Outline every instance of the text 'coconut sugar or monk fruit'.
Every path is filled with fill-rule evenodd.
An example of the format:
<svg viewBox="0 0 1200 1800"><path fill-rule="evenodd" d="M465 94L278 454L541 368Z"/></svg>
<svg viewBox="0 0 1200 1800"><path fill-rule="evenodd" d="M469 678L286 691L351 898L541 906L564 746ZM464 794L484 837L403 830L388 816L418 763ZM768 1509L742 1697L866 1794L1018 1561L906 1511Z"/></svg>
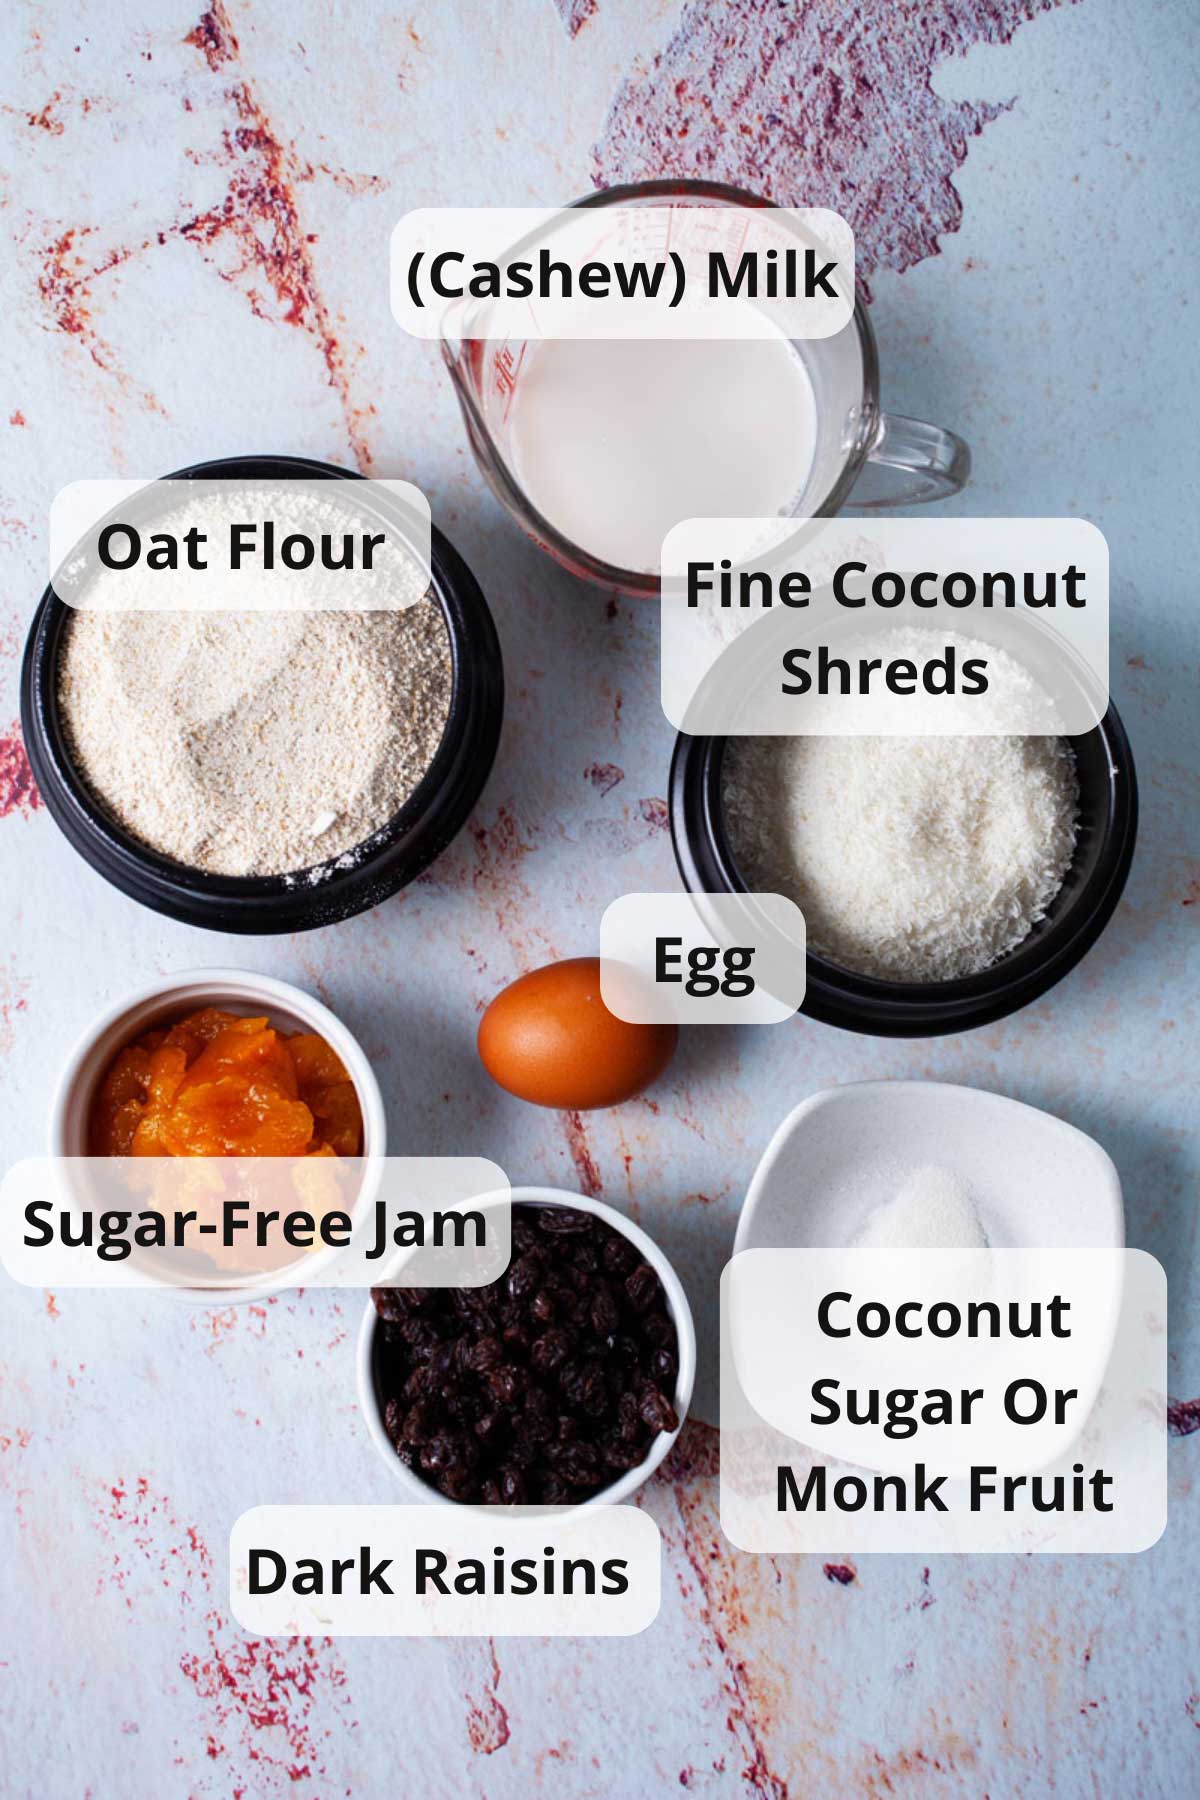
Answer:
<svg viewBox="0 0 1200 1800"><path fill-rule="evenodd" d="M286 1034L272 1027L266 1017L241 1017L208 1007L169 1026L145 1032L116 1055L104 1075L90 1109L88 1149L92 1156L356 1157L362 1151L362 1115L357 1093L339 1057L319 1034Z"/></svg>

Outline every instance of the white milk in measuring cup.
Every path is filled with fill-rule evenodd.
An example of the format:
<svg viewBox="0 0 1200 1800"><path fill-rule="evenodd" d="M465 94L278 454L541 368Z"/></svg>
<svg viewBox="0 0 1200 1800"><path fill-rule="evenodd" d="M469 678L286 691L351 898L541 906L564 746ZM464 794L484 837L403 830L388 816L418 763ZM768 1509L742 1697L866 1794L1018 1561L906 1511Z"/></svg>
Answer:
<svg viewBox="0 0 1200 1800"><path fill-rule="evenodd" d="M855 302L849 229L832 214L779 212L735 191L701 182L662 182L611 190L554 216L545 236L535 233L513 248L519 258L546 241L553 256L565 233L584 255L661 263L676 251L691 268L719 247L733 268L750 242L760 257L779 243L802 256L839 257L832 311L816 322L803 299L725 298L714 311L689 283L678 307L656 306L651 325L622 299L598 302L611 310L578 334L573 311L558 314L551 332L526 300L499 316L492 302L459 304L442 324L443 353L459 396L473 452L502 503L558 562L619 593L655 594L663 540L686 517L810 517L835 513L852 497L856 508L893 506L944 497L961 489L970 471L969 449L951 431L880 411L876 349L865 307Z"/></svg>
<svg viewBox="0 0 1200 1800"><path fill-rule="evenodd" d="M527 343L512 402L510 425L513 471L533 507L565 537L610 566L649 574L658 570L663 539L675 524L692 516L772 516L794 512L813 468L817 431L814 389L798 348L775 328L765 340L549 340Z"/></svg>

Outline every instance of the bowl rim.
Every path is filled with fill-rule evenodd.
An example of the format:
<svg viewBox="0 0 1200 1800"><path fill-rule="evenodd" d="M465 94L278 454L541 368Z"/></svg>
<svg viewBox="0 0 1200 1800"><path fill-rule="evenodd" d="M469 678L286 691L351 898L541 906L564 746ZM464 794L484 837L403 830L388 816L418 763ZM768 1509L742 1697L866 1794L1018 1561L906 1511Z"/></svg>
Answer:
<svg viewBox="0 0 1200 1800"><path fill-rule="evenodd" d="M135 1033L138 1014L165 1006L175 996L202 1004L204 996L244 992L247 1005L257 1000L289 1012L326 1038L339 1055L355 1085L363 1115L363 1183L354 1205L354 1214L365 1213L372 1203L387 1152L386 1114L378 1081L360 1042L340 1018L323 1001L284 979L234 967L207 967L174 972L146 983L104 1009L76 1038L55 1085L48 1118L49 1155L56 1159L84 1154L71 1146L66 1127L68 1110L86 1066L107 1038L114 1038L113 1054L121 1027L132 1019ZM217 1309L254 1302L305 1284L282 1278L252 1286L198 1288L165 1284L140 1290L151 1297L160 1293L197 1307ZM309 1269L324 1266L339 1253L333 1249L317 1253Z"/></svg>
<svg viewBox="0 0 1200 1800"><path fill-rule="evenodd" d="M970 1094L973 1099L1003 1110L1035 1114L1040 1119L1050 1121L1056 1131L1082 1140L1107 1163L1112 1176L1111 1193L1112 1205L1107 1215L1112 1228L1112 1242L1099 1247L1121 1249L1126 1243L1123 1189L1117 1167L1103 1145L1078 1127L1043 1108L991 1089L956 1083L903 1078L840 1083L818 1089L792 1107L775 1128L754 1169L739 1212L732 1252L734 1256L751 1248L770 1248L765 1245L751 1246L747 1241L768 1181L784 1147L804 1121L817 1111L843 1102L849 1097L865 1099L885 1093L891 1098L903 1095Z"/></svg>
<svg viewBox="0 0 1200 1800"><path fill-rule="evenodd" d="M628 1238L655 1270L663 1284L677 1334L679 1365L674 1401L679 1423L673 1431L659 1433L642 1462L588 1498L560 1510L564 1516L592 1506L618 1504L630 1498L661 1465L681 1433L691 1404L695 1381L697 1344L694 1322L685 1290L670 1260L641 1226L607 1203L566 1189L535 1186L512 1186L511 1203L571 1208L595 1215ZM463 1506L424 1481L400 1460L387 1435L374 1377L375 1334L379 1321L372 1296L368 1294L356 1342L356 1382L359 1405L371 1442L400 1485L414 1501L457 1508ZM473 1510L494 1511L479 1504Z"/></svg>

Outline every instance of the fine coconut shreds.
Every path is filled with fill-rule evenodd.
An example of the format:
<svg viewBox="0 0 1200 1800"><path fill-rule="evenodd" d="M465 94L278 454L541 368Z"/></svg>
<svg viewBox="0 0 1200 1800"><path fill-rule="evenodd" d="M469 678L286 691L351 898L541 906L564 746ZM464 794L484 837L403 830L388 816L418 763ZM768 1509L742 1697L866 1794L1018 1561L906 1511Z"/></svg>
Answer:
<svg viewBox="0 0 1200 1800"><path fill-rule="evenodd" d="M727 828L743 876L751 890L777 892L794 900L805 916L809 948L848 969L887 979L934 982L979 973L1022 942L1058 893L1074 854L1078 814L1078 787L1073 750L1059 737L825 737L732 739L726 753L724 799Z"/></svg>

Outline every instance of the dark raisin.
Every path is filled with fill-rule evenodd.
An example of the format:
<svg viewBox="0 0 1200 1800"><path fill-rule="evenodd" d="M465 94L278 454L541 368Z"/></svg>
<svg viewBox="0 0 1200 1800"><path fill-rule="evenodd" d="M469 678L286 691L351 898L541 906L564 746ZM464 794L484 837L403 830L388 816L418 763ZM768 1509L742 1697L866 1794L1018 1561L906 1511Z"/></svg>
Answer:
<svg viewBox="0 0 1200 1800"><path fill-rule="evenodd" d="M554 1292L548 1286L543 1286L536 1292L530 1304L530 1311L533 1318L541 1324L548 1324L555 1318L556 1304Z"/></svg>
<svg viewBox="0 0 1200 1800"><path fill-rule="evenodd" d="M507 1418L506 1412L497 1406L495 1409L482 1411L474 1422L473 1428L476 1435L484 1444L491 1444L502 1434Z"/></svg>
<svg viewBox="0 0 1200 1800"><path fill-rule="evenodd" d="M377 1313L381 1319L387 1322L396 1322L407 1316L408 1309L405 1303L405 1290L394 1288L372 1288L371 1294Z"/></svg>
<svg viewBox="0 0 1200 1800"><path fill-rule="evenodd" d="M421 1399L416 1402L403 1417L400 1434L404 1441L417 1446L425 1444L434 1434L439 1423L439 1409L432 1399Z"/></svg>
<svg viewBox="0 0 1200 1800"><path fill-rule="evenodd" d="M535 1221L530 1217L527 1210L519 1206L513 1208L511 1220L511 1243L513 1257L518 1256L541 1242Z"/></svg>
<svg viewBox="0 0 1200 1800"><path fill-rule="evenodd" d="M488 1389L496 1401L505 1406L511 1406L525 1388L525 1374L517 1365L509 1363L501 1365L491 1371L487 1378Z"/></svg>
<svg viewBox="0 0 1200 1800"><path fill-rule="evenodd" d="M577 1359L569 1359L558 1369L558 1380L561 1391L568 1404L578 1407L581 1403L585 1389L587 1371L584 1365Z"/></svg>
<svg viewBox="0 0 1200 1800"><path fill-rule="evenodd" d="M674 1382L678 1373L678 1361L674 1350L663 1347L654 1351L650 1358L649 1366L651 1374L660 1385L667 1386Z"/></svg>
<svg viewBox="0 0 1200 1800"><path fill-rule="evenodd" d="M601 1465L599 1453L593 1444L578 1440L564 1449L558 1460L556 1472L563 1479L575 1486L590 1487L597 1485L601 1477Z"/></svg>
<svg viewBox="0 0 1200 1800"><path fill-rule="evenodd" d="M648 1263L642 1262L625 1278L624 1289L630 1305L636 1313L645 1313L657 1297L659 1290L658 1277Z"/></svg>
<svg viewBox="0 0 1200 1800"><path fill-rule="evenodd" d="M560 1413L555 1422L554 1440L558 1445L573 1441L580 1435L580 1429L578 1421L568 1414Z"/></svg>
<svg viewBox="0 0 1200 1800"><path fill-rule="evenodd" d="M540 1446L550 1441L554 1434L554 1421L549 1411L531 1408L527 1403L526 1410L521 1416L519 1428L530 1442Z"/></svg>
<svg viewBox="0 0 1200 1800"><path fill-rule="evenodd" d="M509 1299L519 1303L525 1300L536 1290L542 1279L543 1261L541 1254L536 1250L531 1250L510 1265L506 1279L506 1289Z"/></svg>
<svg viewBox="0 0 1200 1800"><path fill-rule="evenodd" d="M599 1268L599 1255L594 1243L587 1239L580 1238L571 1244L569 1252L571 1265L578 1274L593 1275Z"/></svg>
<svg viewBox="0 0 1200 1800"><path fill-rule="evenodd" d="M591 1234L593 1226L593 1216L573 1209L556 1207L538 1209L537 1222L541 1231L552 1236L570 1236Z"/></svg>
<svg viewBox="0 0 1200 1800"><path fill-rule="evenodd" d="M521 1469L513 1466L507 1466L500 1471L501 1500L505 1504L524 1504L527 1498L528 1488L526 1479Z"/></svg>
<svg viewBox="0 0 1200 1800"><path fill-rule="evenodd" d="M619 1320L619 1311L610 1286L605 1280L599 1280L592 1295L590 1307L590 1316L593 1329L600 1337L606 1337L615 1331Z"/></svg>
<svg viewBox="0 0 1200 1800"><path fill-rule="evenodd" d="M587 1297L580 1295L572 1295L561 1308L559 1322L578 1340L590 1331L589 1309Z"/></svg>
<svg viewBox="0 0 1200 1800"><path fill-rule="evenodd" d="M479 1494L479 1482L474 1473L462 1468L456 1467L446 1471L440 1482L441 1490L449 1498L461 1504L475 1503Z"/></svg>
<svg viewBox="0 0 1200 1800"><path fill-rule="evenodd" d="M629 1272L637 1260L637 1252L628 1239L618 1233L614 1232L605 1236L601 1250L601 1264L605 1271L611 1275L623 1275Z"/></svg>
<svg viewBox="0 0 1200 1800"><path fill-rule="evenodd" d="M608 1415L611 1409L610 1395L602 1366L593 1363L587 1370L584 1379L580 1402L582 1410L592 1419L602 1418Z"/></svg>
<svg viewBox="0 0 1200 1800"><path fill-rule="evenodd" d="M571 1340L566 1331L552 1327L534 1341L530 1351L530 1359L535 1369L543 1373L551 1373L561 1365L571 1349Z"/></svg>
<svg viewBox="0 0 1200 1800"><path fill-rule="evenodd" d="M406 1315L399 1323L399 1332L404 1342L418 1355L428 1354L441 1344L441 1333L432 1320L416 1315Z"/></svg>
<svg viewBox="0 0 1200 1800"><path fill-rule="evenodd" d="M489 1335L479 1339L469 1350L469 1365L476 1373L486 1373L498 1366L504 1357L504 1347L500 1339L494 1335Z"/></svg>
<svg viewBox="0 0 1200 1800"><path fill-rule="evenodd" d="M625 1473L643 1460L644 1452L640 1444L633 1444L621 1436L608 1436L602 1440L599 1448L602 1460L606 1468L615 1474Z"/></svg>
<svg viewBox="0 0 1200 1800"><path fill-rule="evenodd" d="M652 1384L646 1384L639 1396L639 1407L641 1418L648 1428L655 1433L674 1430L678 1424L678 1417L671 1403L659 1388Z"/></svg>
<svg viewBox="0 0 1200 1800"><path fill-rule="evenodd" d="M419 1363L412 1371L404 1383L402 1391L405 1398L411 1401L429 1394L434 1391L435 1385L434 1377L427 1363Z"/></svg>
<svg viewBox="0 0 1200 1800"><path fill-rule="evenodd" d="M455 1446L449 1435L443 1433L434 1437L420 1449L420 1466L428 1473L437 1475L455 1464Z"/></svg>
<svg viewBox="0 0 1200 1800"><path fill-rule="evenodd" d="M677 1334L671 1319L661 1312L653 1312L643 1319L641 1326L641 1333L645 1343L653 1347L674 1347L677 1342Z"/></svg>
<svg viewBox="0 0 1200 1800"><path fill-rule="evenodd" d="M641 1436L644 1428L637 1396L631 1391L626 1391L620 1395L617 1406L618 1429L622 1438L628 1441Z"/></svg>

